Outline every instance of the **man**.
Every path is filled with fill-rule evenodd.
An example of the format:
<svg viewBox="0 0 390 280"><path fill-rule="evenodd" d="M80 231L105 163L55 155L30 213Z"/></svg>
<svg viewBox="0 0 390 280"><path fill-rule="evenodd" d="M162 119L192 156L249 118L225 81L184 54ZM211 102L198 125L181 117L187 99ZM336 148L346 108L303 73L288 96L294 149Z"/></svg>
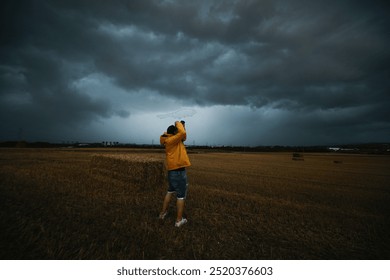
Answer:
<svg viewBox="0 0 390 280"><path fill-rule="evenodd" d="M164 198L162 210L160 214L160 219L164 219L167 214L168 209L173 193L176 193L177 216L175 226L179 227L187 223L187 219L183 218L184 208L188 185L187 180L186 167L191 165L183 142L186 138L185 121L176 121L175 124L168 127L167 132L160 136L160 143L165 146L166 158L166 164L168 172L168 184L169 182L168 190Z"/></svg>

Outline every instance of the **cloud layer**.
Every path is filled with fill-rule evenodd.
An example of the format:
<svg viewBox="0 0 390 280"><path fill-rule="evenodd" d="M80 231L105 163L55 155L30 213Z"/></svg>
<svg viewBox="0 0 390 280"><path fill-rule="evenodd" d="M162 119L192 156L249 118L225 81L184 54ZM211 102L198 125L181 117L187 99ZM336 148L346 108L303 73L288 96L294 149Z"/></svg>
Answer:
<svg viewBox="0 0 390 280"><path fill-rule="evenodd" d="M148 136L135 136L141 142L150 142L150 133L158 134L167 127L155 116L177 110L181 107L197 108L198 114L192 118L194 141L250 145L273 144L313 144L374 141L390 141L389 87L388 8L384 1L270 1L110 1L3 1L1 12L0 81L0 113L2 140L15 139L20 131L25 131L25 139L54 141L76 139L82 141L102 141L109 136L125 142L131 137L119 128L125 126ZM251 131L251 141L241 136ZM138 120L141 115L145 118L141 125Z"/></svg>

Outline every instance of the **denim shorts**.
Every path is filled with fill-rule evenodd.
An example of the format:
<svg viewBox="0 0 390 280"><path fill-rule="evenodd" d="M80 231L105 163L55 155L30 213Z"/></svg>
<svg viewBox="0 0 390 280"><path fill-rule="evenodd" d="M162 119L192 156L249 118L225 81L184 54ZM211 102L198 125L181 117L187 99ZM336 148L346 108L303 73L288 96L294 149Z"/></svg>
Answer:
<svg viewBox="0 0 390 280"><path fill-rule="evenodd" d="M185 199L186 197L188 186L187 179L186 170L182 170L184 171L168 171L168 183L169 181L168 193L176 193L177 200L178 199Z"/></svg>

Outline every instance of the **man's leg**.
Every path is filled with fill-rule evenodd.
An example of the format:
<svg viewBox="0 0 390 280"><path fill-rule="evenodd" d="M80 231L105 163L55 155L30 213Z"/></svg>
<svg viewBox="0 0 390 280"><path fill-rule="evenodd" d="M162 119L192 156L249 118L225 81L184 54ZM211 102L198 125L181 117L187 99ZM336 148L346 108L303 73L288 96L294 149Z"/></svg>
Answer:
<svg viewBox="0 0 390 280"><path fill-rule="evenodd" d="M180 191L178 192L177 207L177 218L176 222L180 222L183 218L183 216L185 205L185 201L188 188L187 178L186 173L186 171L185 171L181 173L182 179L181 177L180 187Z"/></svg>
<svg viewBox="0 0 390 280"><path fill-rule="evenodd" d="M184 213L185 199L177 199L177 220L176 220L177 222L182 220L183 214Z"/></svg>
<svg viewBox="0 0 390 280"><path fill-rule="evenodd" d="M162 214L166 213L168 209L172 196L172 193L167 192L164 199L161 213Z"/></svg>

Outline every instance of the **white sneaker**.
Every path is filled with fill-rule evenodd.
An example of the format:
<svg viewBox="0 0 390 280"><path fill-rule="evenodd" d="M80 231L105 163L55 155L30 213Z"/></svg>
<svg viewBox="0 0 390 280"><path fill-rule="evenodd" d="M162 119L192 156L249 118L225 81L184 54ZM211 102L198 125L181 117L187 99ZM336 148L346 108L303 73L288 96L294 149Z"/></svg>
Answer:
<svg viewBox="0 0 390 280"><path fill-rule="evenodd" d="M165 213L160 213L159 218L159 219L164 220L168 212L163 212Z"/></svg>
<svg viewBox="0 0 390 280"><path fill-rule="evenodd" d="M175 223L175 227L180 227L185 224L187 223L187 219L183 218L182 217L181 221L179 221Z"/></svg>

